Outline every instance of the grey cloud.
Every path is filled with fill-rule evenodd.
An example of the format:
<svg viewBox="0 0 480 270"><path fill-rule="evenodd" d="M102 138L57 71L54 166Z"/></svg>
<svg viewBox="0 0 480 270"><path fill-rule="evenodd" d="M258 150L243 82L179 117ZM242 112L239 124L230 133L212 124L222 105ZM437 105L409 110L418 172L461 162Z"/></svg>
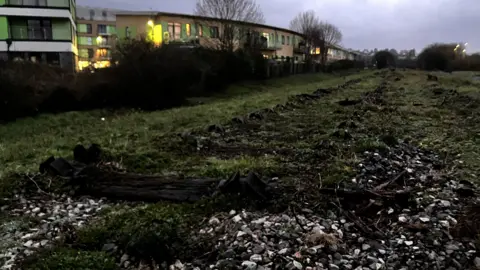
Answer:
<svg viewBox="0 0 480 270"><path fill-rule="evenodd" d="M415 48L419 51L425 46L434 42L469 42L469 51L480 51L480 36L477 29L480 24L480 0L475 0L257 0L265 15L268 24L287 28L290 20L299 12L311 9L316 11L322 20L326 20L336 25L342 30L344 37L342 45L357 49L372 48L396 48L397 50ZM84 5L134 10L148 10L184 13L192 13L195 4L195 0L91 0L77 0L79 5Z"/></svg>

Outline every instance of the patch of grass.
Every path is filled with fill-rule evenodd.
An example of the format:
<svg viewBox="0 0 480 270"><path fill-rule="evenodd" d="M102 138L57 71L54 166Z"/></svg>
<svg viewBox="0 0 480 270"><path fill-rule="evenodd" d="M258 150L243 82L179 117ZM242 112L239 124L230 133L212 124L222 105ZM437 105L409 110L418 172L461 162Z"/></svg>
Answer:
<svg viewBox="0 0 480 270"><path fill-rule="evenodd" d="M166 134L176 133L191 129L201 128L213 123L223 123L235 116L245 114L253 110L272 106L276 104L285 102L290 95L301 93L311 92L317 88L334 86L343 82L347 79L362 77L363 72L346 78L330 75L319 74L285 78L268 83L264 86L255 86L248 90L248 94L238 95L229 99L217 99L202 105L177 108L169 110L150 112L131 111L118 114L100 110L87 112L72 112L53 115L44 114L34 118L19 119L15 122L0 126L0 165L0 178L14 172L19 173L36 171L39 163L52 155L64 157L70 157L73 146L79 143L85 144L98 143L111 156L118 161L127 160L132 164L138 161L138 165L135 169L140 172L146 170L150 172L163 170L168 162L168 155L152 147L155 139ZM154 162L160 164L156 169ZM104 117L105 121L100 120Z"/></svg>
<svg viewBox="0 0 480 270"><path fill-rule="evenodd" d="M75 244L76 247L85 250L101 250L104 244L111 243L117 244L118 248L137 258L147 260L152 259L160 263L166 261L170 262L175 258L184 255L184 253L195 253L191 250L193 243L190 238L190 227L197 222L202 221L198 217L201 212L191 205L165 204L147 205L141 206L126 210L113 212L108 213L95 223L78 231L77 234L78 238Z"/></svg>
<svg viewBox="0 0 480 270"><path fill-rule="evenodd" d="M375 152L375 151L382 152L387 151L388 147L384 142L374 139L362 139L356 143L354 148L355 152L360 153L362 153L366 151Z"/></svg>
<svg viewBox="0 0 480 270"><path fill-rule="evenodd" d="M103 270L115 270L119 269L115 262L114 258L103 252L91 251L84 251L65 248L55 248L51 250L44 250L27 259L21 263L20 269L29 270L84 270L88 269Z"/></svg>
<svg viewBox="0 0 480 270"><path fill-rule="evenodd" d="M237 158L225 160L211 157L206 160L206 165L194 171L198 171L200 175L217 178L223 178L228 177L239 170L242 175L246 175L249 171L253 171L260 172L263 174L268 174L275 171L279 164L272 158L266 157L251 157L243 156Z"/></svg>

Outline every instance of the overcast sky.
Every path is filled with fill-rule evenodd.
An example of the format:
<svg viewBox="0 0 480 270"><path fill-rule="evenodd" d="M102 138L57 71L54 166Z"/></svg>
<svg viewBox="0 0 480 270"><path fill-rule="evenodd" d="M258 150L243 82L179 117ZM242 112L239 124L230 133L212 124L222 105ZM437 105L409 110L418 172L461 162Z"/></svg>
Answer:
<svg viewBox="0 0 480 270"><path fill-rule="evenodd" d="M291 19L299 12L311 9L317 12L320 18L336 25L341 29L343 36L342 45L346 47L360 50L378 48L377 49L394 48L398 50L415 48L419 52L425 45L435 42L468 42L467 52L480 51L480 0L256 0L261 7L266 18L266 24L287 28ZM149 10L182 13L192 13L196 0L77 0L77 5L135 10Z"/></svg>

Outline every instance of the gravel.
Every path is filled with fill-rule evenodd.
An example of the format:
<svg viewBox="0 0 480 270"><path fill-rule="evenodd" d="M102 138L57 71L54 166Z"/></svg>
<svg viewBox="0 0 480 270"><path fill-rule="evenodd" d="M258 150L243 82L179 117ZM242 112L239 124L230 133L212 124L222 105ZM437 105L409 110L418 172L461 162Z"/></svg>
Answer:
<svg viewBox="0 0 480 270"><path fill-rule="evenodd" d="M365 152L362 156L363 160L358 164L356 179L341 188L360 189L372 189L405 171L402 179L383 188L382 192L395 192L399 190L409 190L411 195L408 205L387 204L383 202L370 200L371 205L380 205L373 213L365 213L361 215L359 210L367 206L361 204L349 209L351 213L358 213L357 217L369 227L381 234L366 234L353 220L337 209L314 209L308 204L299 211L276 214L261 211L249 212L239 209L232 210L228 213L219 213L197 232L215 238L218 252L217 263L209 264L209 269L371 269L467 269L472 266L480 268L480 262L473 239L455 239L448 231L458 223L457 218L464 206L479 199L475 198L460 198L454 191L461 187L466 188L458 181L440 174L440 158L433 153L402 143L384 152ZM192 262L183 264L183 269L205 269L206 263ZM225 267L227 260L229 267Z"/></svg>
<svg viewBox="0 0 480 270"><path fill-rule="evenodd" d="M0 262L2 262L0 269L11 269L15 266L15 261L33 254L37 249L50 246L57 241L71 233L71 227L77 228L82 227L98 213L102 209L110 207L104 200L85 198L72 198L65 195L55 196L52 198L38 197L28 198L18 193L13 199L9 199L9 205L2 206L2 212L10 217L0 225Z"/></svg>
<svg viewBox="0 0 480 270"><path fill-rule="evenodd" d="M352 203L342 200L342 209L333 207L321 209L313 206L316 202L303 202L302 209L280 213L270 213L266 211L247 211L239 208L207 218L202 227L193 232L191 236L215 241L216 256L208 261L176 262L166 268L171 269L345 269L365 270L372 269L468 269L472 267L480 268L480 257L477 253L474 239L456 239L450 233L465 206L479 199L475 197L460 197L456 190L475 189L473 185L441 173L441 159L433 153L401 143L382 152L366 152L361 155L354 181L346 181L338 188L353 190L370 190L400 175L404 176L376 192L383 194L395 194L399 191L408 191L410 195L408 202L394 203L390 200L373 199ZM1 269L11 269L15 260L32 254L40 247L48 246L68 233L68 226L83 227L102 209L111 206L105 201L86 198L73 199L67 196L59 196L49 200L31 198L27 199L18 195L11 205L1 209L13 217L19 217L2 225L1 236L3 265ZM122 268L139 269L127 254L119 254L119 264ZM37 220L34 226L21 226L20 218L27 217ZM116 251L115 244L107 244L102 248L107 251ZM362 227L371 229L368 233Z"/></svg>

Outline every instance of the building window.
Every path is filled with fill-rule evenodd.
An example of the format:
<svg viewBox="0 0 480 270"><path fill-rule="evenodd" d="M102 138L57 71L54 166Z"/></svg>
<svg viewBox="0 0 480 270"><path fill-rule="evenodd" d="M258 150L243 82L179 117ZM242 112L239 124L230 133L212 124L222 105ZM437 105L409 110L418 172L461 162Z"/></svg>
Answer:
<svg viewBox="0 0 480 270"><path fill-rule="evenodd" d="M10 5L27 6L47 6L47 0L10 0L9 3Z"/></svg>
<svg viewBox="0 0 480 270"><path fill-rule="evenodd" d="M263 38L267 41L266 42L265 46L267 46L267 48L270 44L269 37L270 37L269 33L262 33Z"/></svg>
<svg viewBox="0 0 480 270"><path fill-rule="evenodd" d="M79 37L78 43L80 44L78 45L93 45L93 42L92 37Z"/></svg>
<svg viewBox="0 0 480 270"><path fill-rule="evenodd" d="M125 29L125 36L126 38L130 38L131 33L129 28L128 25Z"/></svg>
<svg viewBox="0 0 480 270"><path fill-rule="evenodd" d="M27 20L27 33L28 39L33 40L50 40L53 38L52 35L52 30L51 21L49 20Z"/></svg>
<svg viewBox="0 0 480 270"><path fill-rule="evenodd" d="M89 48L87 49L79 49L79 57L83 58L87 58L90 59L94 57L94 53L93 49Z"/></svg>
<svg viewBox="0 0 480 270"><path fill-rule="evenodd" d="M290 36L287 36L286 39L286 44L289 45L290 45Z"/></svg>
<svg viewBox="0 0 480 270"><path fill-rule="evenodd" d="M203 35L203 26L201 24L197 24L197 30L196 32L198 36L202 37Z"/></svg>
<svg viewBox="0 0 480 270"><path fill-rule="evenodd" d="M107 37L102 37L100 36L96 38L96 43L97 41L96 45L102 46L106 46L109 45L109 38Z"/></svg>
<svg viewBox="0 0 480 270"><path fill-rule="evenodd" d="M281 35L281 44L284 45L285 45L285 36L283 35Z"/></svg>
<svg viewBox="0 0 480 270"><path fill-rule="evenodd" d="M211 32L211 38L219 38L219 28L215 26L210 28Z"/></svg>
<svg viewBox="0 0 480 270"><path fill-rule="evenodd" d="M187 37L190 37L191 35L191 25L190 24L186 24L186 33Z"/></svg>
<svg viewBox="0 0 480 270"><path fill-rule="evenodd" d="M97 49L97 57L102 58L106 58L110 57L110 50L106 49Z"/></svg>
<svg viewBox="0 0 480 270"><path fill-rule="evenodd" d="M107 34L107 25L105 25L99 24L98 27L98 34Z"/></svg>
<svg viewBox="0 0 480 270"><path fill-rule="evenodd" d="M90 24L79 24L78 27L78 31L81 33L92 34L92 25Z"/></svg>
<svg viewBox="0 0 480 270"><path fill-rule="evenodd" d="M174 40L179 40L181 37L181 24L177 23L168 23L168 30L170 38Z"/></svg>

